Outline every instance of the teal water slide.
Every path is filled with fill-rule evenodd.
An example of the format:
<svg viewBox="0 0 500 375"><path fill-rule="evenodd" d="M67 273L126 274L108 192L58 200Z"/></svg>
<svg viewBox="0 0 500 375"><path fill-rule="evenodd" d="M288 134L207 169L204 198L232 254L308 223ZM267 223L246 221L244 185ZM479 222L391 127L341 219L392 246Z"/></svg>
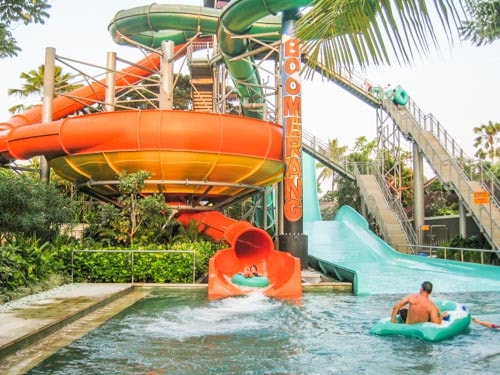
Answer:
<svg viewBox="0 0 500 375"><path fill-rule="evenodd" d="M339 209L333 221L322 221L319 209L315 173L315 160L305 153L303 160L304 176L304 231L308 236L309 258L314 267L335 278L353 283L353 291L356 295L409 293L417 290L423 281L428 280L434 284L435 291L439 293L486 292L500 292L500 267L487 265L476 264L403 254L396 251L369 229L368 222L359 214L349 206L344 206Z"/></svg>

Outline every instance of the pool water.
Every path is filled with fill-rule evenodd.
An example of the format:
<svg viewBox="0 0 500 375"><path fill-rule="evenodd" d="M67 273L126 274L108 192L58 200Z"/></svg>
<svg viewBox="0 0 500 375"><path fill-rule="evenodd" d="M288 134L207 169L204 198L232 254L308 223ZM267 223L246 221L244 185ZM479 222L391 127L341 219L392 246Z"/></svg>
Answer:
<svg viewBox="0 0 500 375"><path fill-rule="evenodd" d="M385 295L357 296L326 293L306 293L300 301L281 301L258 295L207 301L206 291L180 291L154 288L150 295L116 316L100 327L61 350L28 372L28 374L264 374L441 374L449 373L470 374L495 374L500 368L500 331L472 324L466 333L439 343L431 343L408 337L370 335L369 330L377 320L388 315L393 304L402 295ZM466 305L475 317L500 323L500 293L482 293L435 295L436 299L457 301Z"/></svg>

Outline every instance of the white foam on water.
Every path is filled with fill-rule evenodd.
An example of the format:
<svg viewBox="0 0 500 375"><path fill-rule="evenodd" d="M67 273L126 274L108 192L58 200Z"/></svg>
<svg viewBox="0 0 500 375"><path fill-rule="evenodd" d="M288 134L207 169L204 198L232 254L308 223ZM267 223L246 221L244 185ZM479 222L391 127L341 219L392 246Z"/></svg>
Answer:
<svg viewBox="0 0 500 375"><path fill-rule="evenodd" d="M282 303L265 296L261 293L253 293L248 295L228 298L209 302L205 307L187 307L173 308L151 317L144 317L140 320L135 320L133 326L130 326L130 333L142 332L146 335L183 340L192 337L215 335L224 335L249 330L262 329L267 314L273 314L272 310L277 309Z"/></svg>

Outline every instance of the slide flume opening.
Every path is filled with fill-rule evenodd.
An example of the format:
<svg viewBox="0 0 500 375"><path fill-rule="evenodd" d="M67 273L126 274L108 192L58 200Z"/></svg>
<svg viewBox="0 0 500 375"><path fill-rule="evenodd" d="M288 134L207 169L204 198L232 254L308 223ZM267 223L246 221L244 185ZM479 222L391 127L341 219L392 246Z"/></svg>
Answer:
<svg viewBox="0 0 500 375"><path fill-rule="evenodd" d="M227 242L230 247L219 251L210 259L208 281L208 295L210 299L222 298L237 295L247 294L255 291L255 288L250 288L233 283L233 277L241 273L250 266L255 265L259 274L268 279L268 283L265 288L258 288L257 290L268 296L280 298L298 298L302 296L301 273L300 260L289 253L275 250L272 238L267 232L245 221L238 221L224 216L221 212L215 211L198 212L194 211L180 211L176 217L183 226L188 226L193 223L197 226L199 231L209 236L215 240Z"/></svg>

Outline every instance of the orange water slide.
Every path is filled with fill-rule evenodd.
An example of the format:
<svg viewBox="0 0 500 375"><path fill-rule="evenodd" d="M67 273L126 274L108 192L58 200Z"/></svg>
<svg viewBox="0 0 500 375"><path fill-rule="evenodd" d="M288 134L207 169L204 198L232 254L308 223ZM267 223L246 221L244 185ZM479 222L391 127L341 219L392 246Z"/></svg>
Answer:
<svg viewBox="0 0 500 375"><path fill-rule="evenodd" d="M229 218L217 211L194 212L180 212L176 218L185 226L194 221L201 232L205 233L215 240L227 242L231 247L219 251L210 259L208 279L208 295L210 299L224 298L230 296L247 294L258 290L270 297L292 299L301 297L302 293L300 260L288 253L275 250L272 239L267 232L244 221L237 221ZM231 278L251 265L255 265L260 273L269 280L269 286L262 288L247 288L232 283Z"/></svg>
<svg viewBox="0 0 500 375"><path fill-rule="evenodd" d="M113 180L125 169L129 174L142 170L150 171L156 183L147 185L144 193L162 193L168 202L182 202L188 197L192 200L202 197L216 203L229 197L257 191L262 186L271 185L280 180L283 174L281 126L255 119L209 113L168 110L146 110L107 112L69 118L42 124L14 128L3 142L4 152L18 159L23 159L38 155L45 155L54 171L66 179L77 184ZM99 194L109 196L118 194L116 187L105 184L96 184L94 188Z"/></svg>
<svg viewBox="0 0 500 375"><path fill-rule="evenodd" d="M59 119L75 113L80 110L97 102L105 100L106 80L100 80L72 91L68 97L64 96L59 96L53 99L53 112L52 116L53 120ZM156 54L150 54L135 64L128 67L116 75L116 86L126 86L135 84L144 77L151 75L151 72L158 68L160 61L160 56ZM42 119L42 106L38 105L21 114L14 115L10 120L0 124L0 131L11 129L20 126L35 124L40 123Z"/></svg>
<svg viewBox="0 0 500 375"><path fill-rule="evenodd" d="M200 202L208 202L214 205L226 203L235 197L250 195L281 180L284 172L282 136L282 127L277 124L253 118L212 113L168 110L118 111L62 118L98 101L104 101L105 82L101 81L72 92L71 97L87 98L76 101L67 97L56 97L53 103L54 121L41 124L42 112L41 105L0 124L0 162L44 155L55 172L64 178L102 197L119 196L115 180L122 171L132 173L143 170L151 172L152 176L145 186L144 193L162 193L167 202L178 207L194 207L197 201L199 208L207 209L208 205L201 207ZM249 293L250 289L232 284L231 277L253 263L269 280L269 286L260 290L269 296L283 298L296 298L301 296L301 275L300 260L287 253L274 250L273 241L266 232L243 221L236 222L215 211L199 213L183 213L178 217L185 226L193 219L215 239L226 241L231 247L220 251L209 261L209 297L213 299ZM131 85L157 68L159 57L153 54L117 75L117 85Z"/></svg>

